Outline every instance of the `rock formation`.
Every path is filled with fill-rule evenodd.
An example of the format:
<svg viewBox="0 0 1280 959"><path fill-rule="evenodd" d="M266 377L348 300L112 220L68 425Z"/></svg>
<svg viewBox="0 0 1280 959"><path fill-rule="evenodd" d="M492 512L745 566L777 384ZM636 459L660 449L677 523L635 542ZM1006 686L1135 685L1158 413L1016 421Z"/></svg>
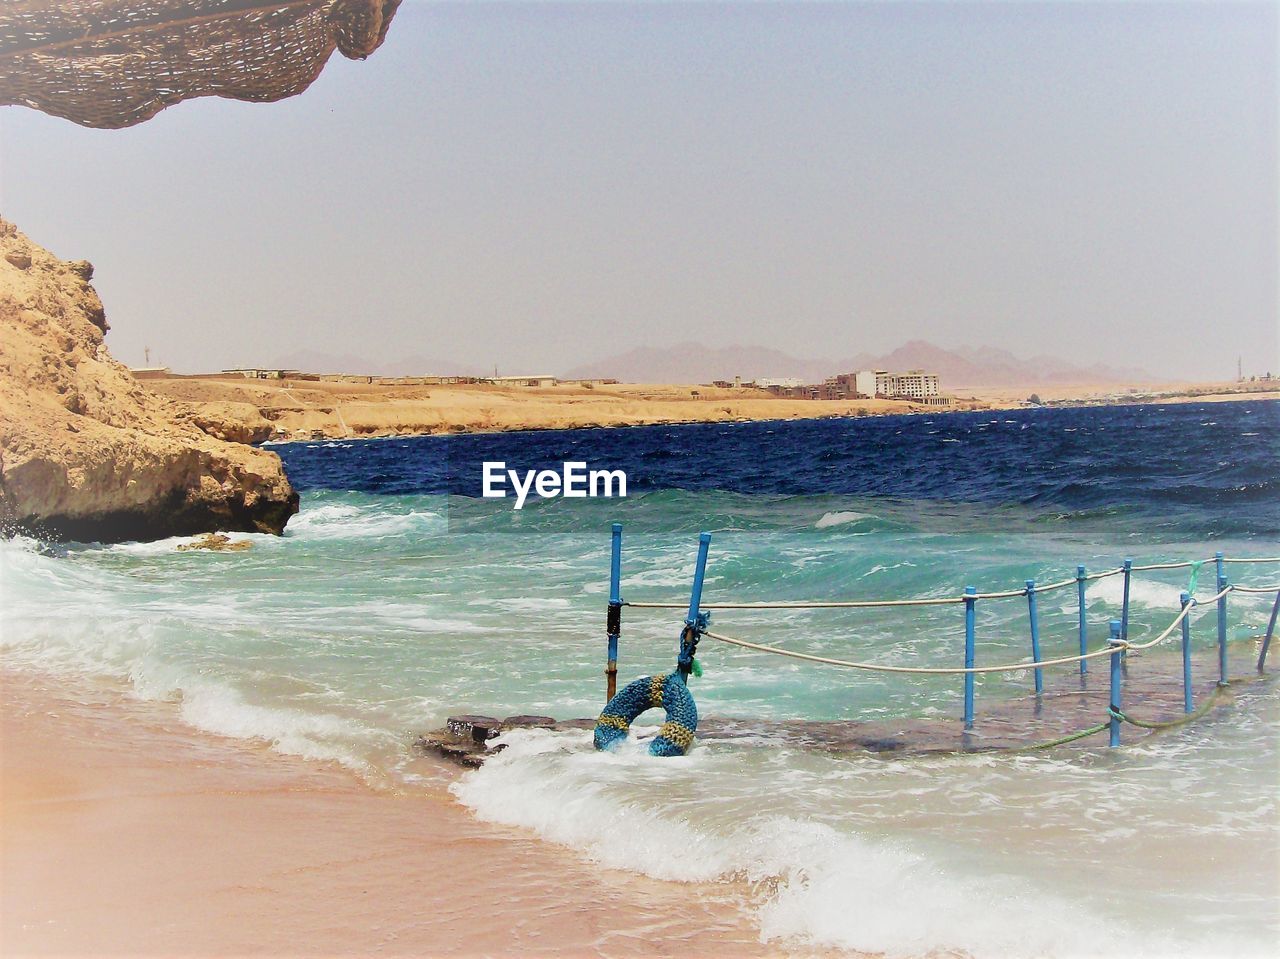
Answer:
<svg viewBox="0 0 1280 959"><path fill-rule="evenodd" d="M25 530L46 538L103 541L158 538L220 530L280 533L299 503L276 454L216 438L203 431L189 413L172 400L150 392L108 354L103 338L107 328L104 307L90 283L93 269L89 262L63 262L0 219L0 524L6 533Z"/></svg>

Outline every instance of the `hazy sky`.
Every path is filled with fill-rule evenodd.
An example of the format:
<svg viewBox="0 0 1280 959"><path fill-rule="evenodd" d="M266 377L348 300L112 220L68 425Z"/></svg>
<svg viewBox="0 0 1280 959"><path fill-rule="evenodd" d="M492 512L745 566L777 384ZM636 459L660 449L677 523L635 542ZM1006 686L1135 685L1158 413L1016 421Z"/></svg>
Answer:
<svg viewBox="0 0 1280 959"><path fill-rule="evenodd" d="M773 346L809 358L886 351L913 337L1144 367L1160 375L1218 377L1280 367L1277 297L1277 7L1274 3L442 4L406 0L381 49L363 64L336 56L307 94L275 104L189 100L128 131L92 131L18 107L0 110L0 211L60 256L93 260L117 357L140 364L145 343L156 359L186 371L262 362L302 347L386 360L413 354L515 371L556 370L635 346L667 346L687 339Z"/></svg>

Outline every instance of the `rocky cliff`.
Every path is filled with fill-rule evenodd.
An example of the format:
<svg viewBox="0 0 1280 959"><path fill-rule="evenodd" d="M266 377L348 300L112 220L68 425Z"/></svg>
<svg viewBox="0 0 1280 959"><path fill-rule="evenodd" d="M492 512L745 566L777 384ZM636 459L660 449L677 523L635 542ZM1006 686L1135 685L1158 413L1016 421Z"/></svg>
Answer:
<svg viewBox="0 0 1280 959"><path fill-rule="evenodd" d="M48 538L104 541L157 538L217 530L281 532L299 503L276 454L210 436L180 404L150 392L108 353L103 339L107 328L103 305L90 283L93 267L85 261L64 262L30 241L11 224L0 219L0 524L6 533L29 531Z"/></svg>

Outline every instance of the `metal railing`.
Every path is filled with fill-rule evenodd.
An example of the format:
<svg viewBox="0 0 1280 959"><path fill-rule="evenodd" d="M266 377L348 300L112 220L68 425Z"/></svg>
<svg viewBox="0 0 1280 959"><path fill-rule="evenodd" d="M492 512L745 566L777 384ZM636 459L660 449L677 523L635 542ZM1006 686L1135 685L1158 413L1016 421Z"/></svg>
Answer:
<svg viewBox="0 0 1280 959"><path fill-rule="evenodd" d="M1040 585L1029 578L1021 589L980 593L974 585L955 596L846 601L702 602L711 533L701 532L689 602L626 601L621 594L622 525L612 524L609 603L606 630L608 642L606 690L609 700L616 694L617 659L623 607L653 610L688 609L680 634L686 644L703 636L740 648L821 664L883 673L964 676L963 726L967 730L974 728L975 676L981 674L1033 670L1036 696L1044 694L1043 669L1078 662L1080 675L1086 677L1090 660L1106 657L1110 660L1110 693L1107 720L1079 735L1109 729L1111 746L1119 746L1121 721L1154 729L1178 723L1142 723L1121 711L1123 654L1149 649L1167 640L1180 626L1184 717L1198 716L1192 686L1190 612L1197 605L1217 604L1218 688L1228 686L1227 633L1229 593L1277 594L1255 668L1262 674L1280 613L1280 585L1250 586L1231 584L1226 575L1227 564L1280 564L1280 557L1226 557L1221 550L1208 559L1136 565L1128 558L1119 566L1090 574L1084 565L1077 566L1075 577ZM960 667L896 666L826 657L742 639L709 628L711 610L862 609L939 606L964 605L964 665ZM976 665L976 609L979 602L1017 598L1027 598L1031 660L985 666ZM1131 584L1135 573L1191 568L1191 583L1180 595L1180 609L1162 633L1142 644L1129 640ZM1079 654L1045 659L1041 655L1037 597L1075 585L1077 589ZM1123 576L1120 618L1110 621L1106 646L1088 649L1087 583L1114 576ZM1216 592L1202 603L1194 598L1194 587L1202 564L1214 563ZM1080 737L1072 736L1049 745Z"/></svg>

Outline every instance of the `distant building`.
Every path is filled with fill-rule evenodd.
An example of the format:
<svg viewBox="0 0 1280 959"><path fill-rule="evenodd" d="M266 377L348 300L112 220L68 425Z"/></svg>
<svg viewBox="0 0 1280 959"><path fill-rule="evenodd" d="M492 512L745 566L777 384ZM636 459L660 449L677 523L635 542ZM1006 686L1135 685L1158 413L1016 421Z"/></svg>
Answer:
<svg viewBox="0 0 1280 959"><path fill-rule="evenodd" d="M148 366L137 368L130 368L130 372L135 379L146 379L161 378L169 376L171 372L170 368L162 366Z"/></svg>
<svg viewBox="0 0 1280 959"><path fill-rule="evenodd" d="M825 400L840 400L882 398L905 400L925 406L946 407L952 405L953 399L940 393L937 375L918 370L895 374L881 369L841 374L829 378L821 384L805 384L795 379L759 380L753 385L762 386L775 396L787 398Z"/></svg>
<svg viewBox="0 0 1280 959"><path fill-rule="evenodd" d="M851 375L854 385L855 395L864 398L874 398L877 394L877 379L883 375L888 375L883 371L868 371L859 371Z"/></svg>
<svg viewBox="0 0 1280 959"><path fill-rule="evenodd" d="M865 398L874 397L911 400L921 402L940 395L938 375L919 370L897 373L881 370L865 370L839 376L838 380L847 381L856 395Z"/></svg>
<svg viewBox="0 0 1280 959"><path fill-rule="evenodd" d="M238 375L252 379L283 379L300 376L300 371L279 369L247 368L237 368L235 369L224 369L221 373L229 375Z"/></svg>
<svg viewBox="0 0 1280 959"><path fill-rule="evenodd" d="M547 375L525 375L523 376L497 376L488 378L484 381L499 386L532 387L548 387L558 385L558 380L555 376Z"/></svg>
<svg viewBox="0 0 1280 959"><path fill-rule="evenodd" d="M784 377L780 378L757 378L753 385L759 388L768 389L777 387L782 388L796 388L804 386L804 382L801 378L789 377ZM735 378L735 386L740 379L741 378Z"/></svg>
<svg viewBox="0 0 1280 959"><path fill-rule="evenodd" d="M930 397L939 396L939 377L918 369L900 374L887 374L885 395L922 401Z"/></svg>

